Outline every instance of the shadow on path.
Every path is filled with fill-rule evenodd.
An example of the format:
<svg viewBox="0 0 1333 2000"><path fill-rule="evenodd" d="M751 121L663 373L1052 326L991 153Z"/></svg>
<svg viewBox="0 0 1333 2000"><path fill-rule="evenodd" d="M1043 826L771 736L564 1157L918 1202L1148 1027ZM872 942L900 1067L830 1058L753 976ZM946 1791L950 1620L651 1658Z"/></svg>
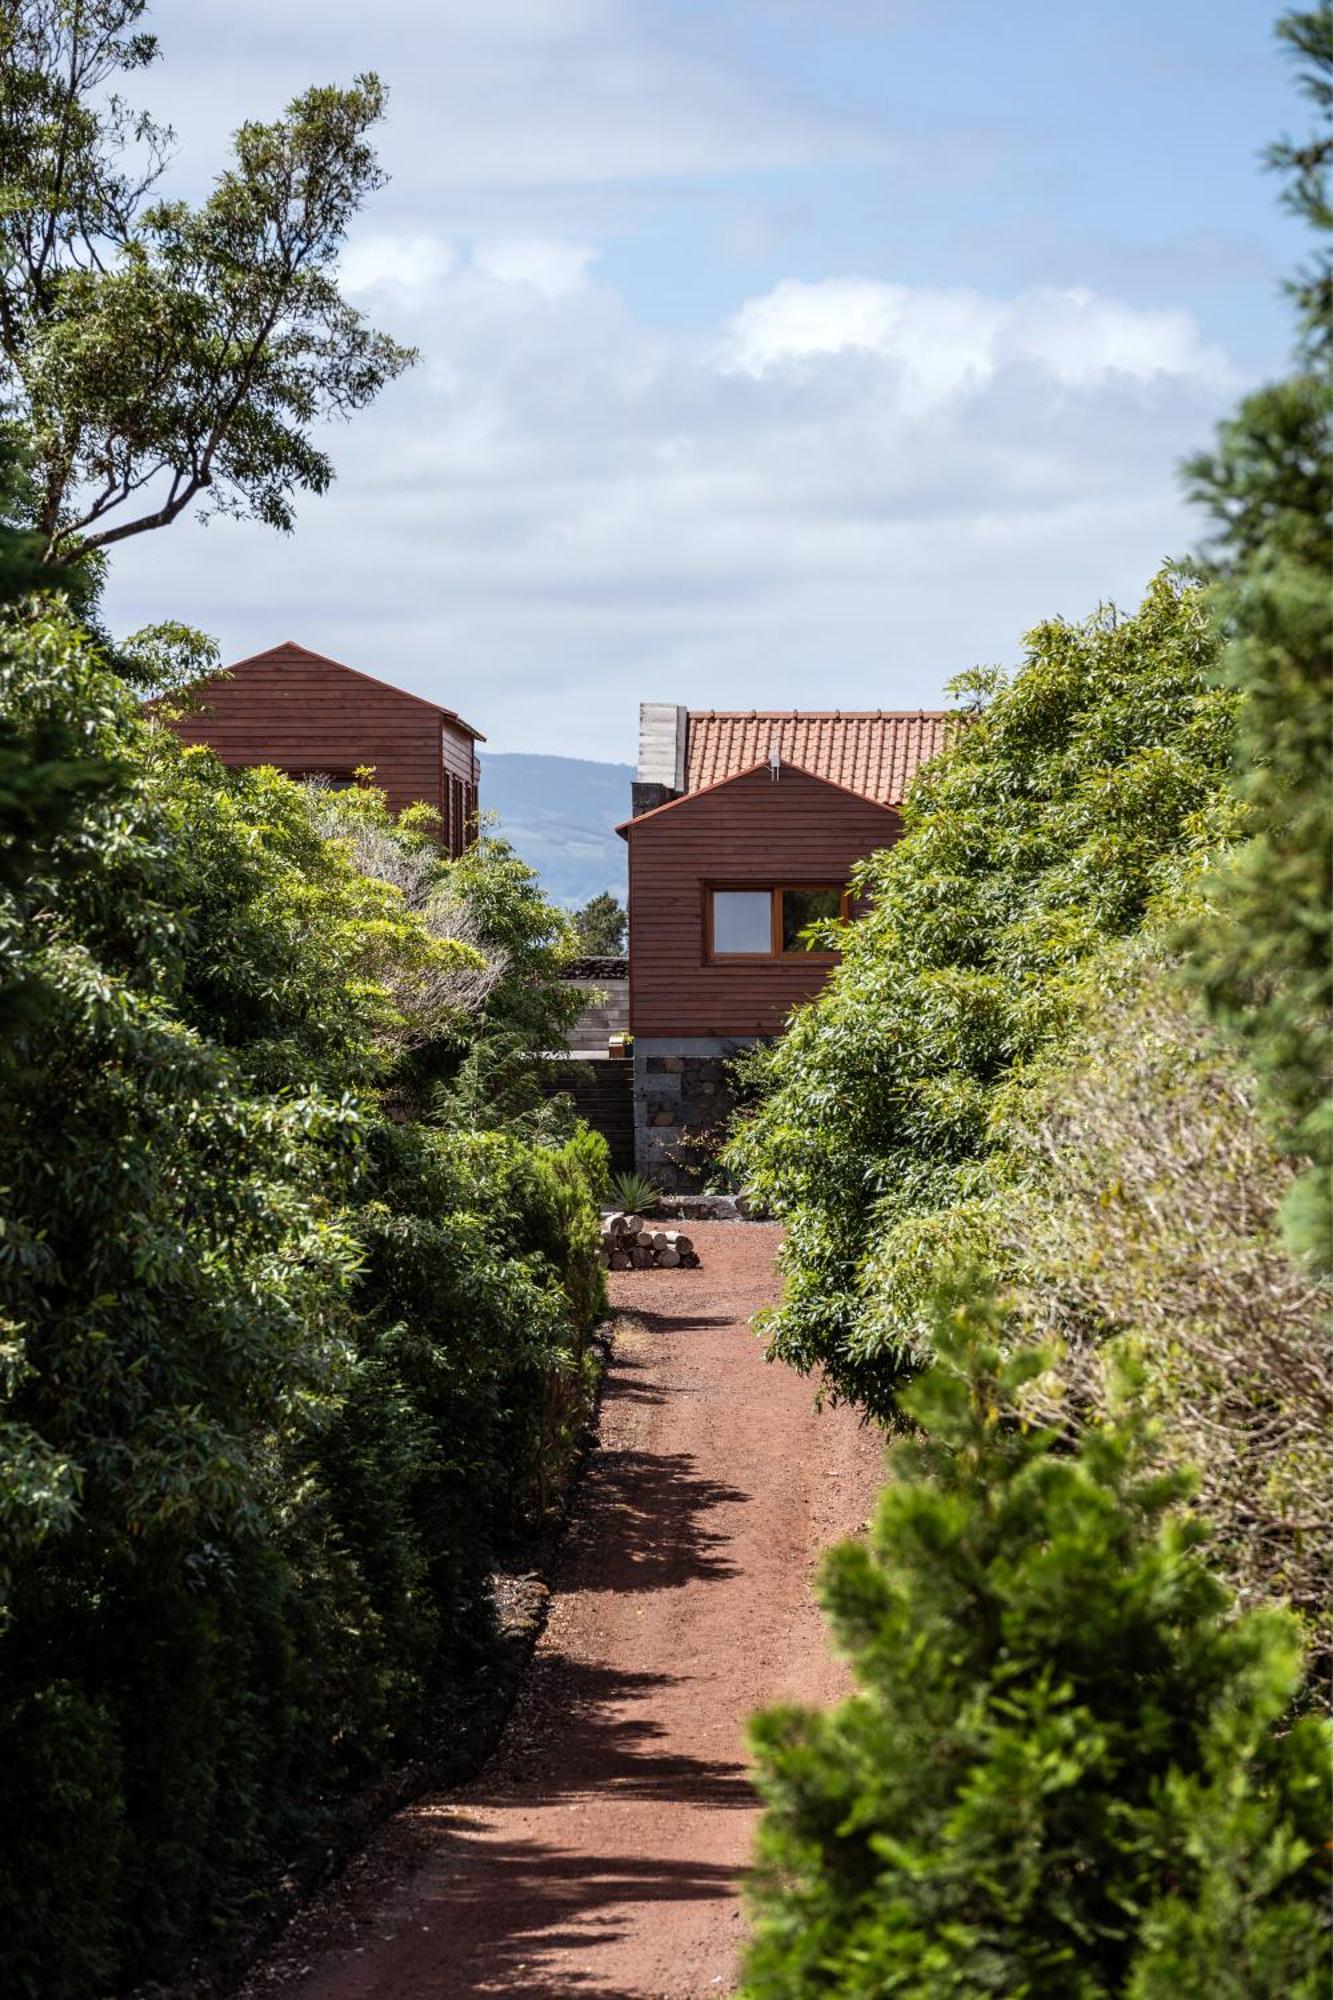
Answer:
<svg viewBox="0 0 1333 2000"><path fill-rule="evenodd" d="M491 1784L479 1779L465 1793L469 1804L485 1808L522 1802L543 1805L577 1799L636 1799L666 1805L751 1808L755 1801L744 1763L661 1750L664 1725L651 1716L652 1701L668 1689L689 1686L689 1677L660 1672L631 1672L550 1654L535 1659L521 1699L517 1727L511 1729ZM635 1714L635 1704L650 1702L649 1714Z"/></svg>
<svg viewBox="0 0 1333 2000"><path fill-rule="evenodd" d="M598 2000L631 2000L598 1981L598 1952L634 1933L636 1905L733 1899L738 1877L734 1866L608 1849L604 1825L591 1850L580 1842L585 1811L600 1818L621 1801L671 1809L752 1810L756 1801L742 1762L664 1751L665 1726L653 1716L666 1692L688 1686L688 1677L662 1672L631 1672L548 1654L535 1660L522 1697L520 1718L496 1764L457 1799L419 1807L414 1815L431 1829L432 1862L413 1910L413 1926L450 1937L449 1995L465 2000L484 1994L513 1993L549 2000L595 1991ZM552 1838L501 1838L495 1830L517 1811L550 1818Z"/></svg>
<svg viewBox="0 0 1333 2000"><path fill-rule="evenodd" d="M447 1990L450 2000L472 2000L472 1996L510 1992L536 2000L559 2000L592 1989L600 2000L619 2000L615 1990L600 1984L596 1963L599 1952L625 1938L630 1906L731 1898L735 1892L735 1870L718 1865L604 1853L573 1853L541 1840L487 1840L485 1822L467 1813L449 1813L443 1879L433 1883L416 1910L418 1922L448 1934L452 1941ZM478 1915L493 1898L502 1903L507 1920L494 1930L478 1927Z"/></svg>
<svg viewBox="0 0 1333 2000"><path fill-rule="evenodd" d="M747 1503L748 1492L700 1473L692 1453L665 1454L614 1448L601 1451L587 1469L581 1516L570 1535L559 1587L589 1592L640 1592L679 1588L692 1581L720 1581L735 1574L735 1565L724 1551L732 1535L707 1519L715 1509Z"/></svg>

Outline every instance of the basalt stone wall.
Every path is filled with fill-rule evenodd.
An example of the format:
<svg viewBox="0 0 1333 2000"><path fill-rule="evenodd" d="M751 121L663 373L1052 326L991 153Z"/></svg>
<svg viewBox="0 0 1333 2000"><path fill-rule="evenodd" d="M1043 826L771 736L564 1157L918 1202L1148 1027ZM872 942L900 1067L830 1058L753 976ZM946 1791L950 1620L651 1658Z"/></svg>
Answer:
<svg viewBox="0 0 1333 2000"><path fill-rule="evenodd" d="M687 1192L697 1187L714 1139L718 1139L736 1103L728 1073L728 1057L742 1045L739 1041L695 1038L672 1045L653 1040L636 1042L634 1057L634 1132L636 1169L665 1190Z"/></svg>

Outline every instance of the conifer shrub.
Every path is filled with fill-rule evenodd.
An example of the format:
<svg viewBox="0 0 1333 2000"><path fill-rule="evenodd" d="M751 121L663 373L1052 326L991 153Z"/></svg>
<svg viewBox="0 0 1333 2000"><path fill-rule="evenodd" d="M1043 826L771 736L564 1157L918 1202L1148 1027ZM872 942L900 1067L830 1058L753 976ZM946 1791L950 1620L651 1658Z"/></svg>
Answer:
<svg viewBox="0 0 1333 2000"><path fill-rule="evenodd" d="M1328 1729L1311 1719L1283 1728L1303 1673L1298 1628L1280 1611L1241 1615L1202 1559L1206 1532L1184 1509L1188 1475L1161 1471L1133 1399L1071 1438L1031 1416L1048 1358L1031 1347L1001 1358L1012 1339L984 1288L938 1299L932 1336L938 1360L903 1398L922 1434L897 1444L869 1540L841 1545L825 1561L820 1594L859 1691L830 1712L772 1709L752 1725L764 1811L750 1896L755 1929L742 1984L745 2000L994 1994L1008 2000L1156 2000L1192 1991L1234 2000L1313 2000L1327 1992Z"/></svg>

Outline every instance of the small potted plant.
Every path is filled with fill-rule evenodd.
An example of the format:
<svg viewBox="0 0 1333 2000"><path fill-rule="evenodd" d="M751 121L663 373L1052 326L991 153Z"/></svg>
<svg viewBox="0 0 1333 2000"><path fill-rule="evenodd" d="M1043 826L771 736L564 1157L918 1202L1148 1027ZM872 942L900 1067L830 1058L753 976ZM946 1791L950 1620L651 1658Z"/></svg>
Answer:
<svg viewBox="0 0 1333 2000"><path fill-rule="evenodd" d="M611 1058L618 1059L626 1059L632 1055L634 1037L627 1032L618 1032L610 1035L608 1042L608 1051Z"/></svg>

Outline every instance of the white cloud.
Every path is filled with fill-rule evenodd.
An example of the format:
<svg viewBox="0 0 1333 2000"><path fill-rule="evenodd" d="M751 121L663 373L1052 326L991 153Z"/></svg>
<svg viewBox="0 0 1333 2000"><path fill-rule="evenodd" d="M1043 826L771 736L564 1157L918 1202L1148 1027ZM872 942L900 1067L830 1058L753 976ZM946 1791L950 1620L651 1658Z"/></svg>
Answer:
<svg viewBox="0 0 1333 2000"><path fill-rule="evenodd" d="M385 307L399 313L419 311L438 295L442 280L456 273L463 278L463 288L474 294L496 286L516 287L546 299L560 299L582 288L598 253L588 246L551 237L502 237L483 239L465 255L461 246L432 233L377 233L354 236L339 261L341 287L351 296L386 295ZM468 287L467 276L480 282Z"/></svg>
<svg viewBox="0 0 1333 2000"><path fill-rule="evenodd" d="M1119 375L1144 383L1161 376L1185 376L1219 384L1230 382L1230 368L1221 352L1205 343L1191 317L1184 312L1136 309L1084 289L1036 289L1005 300L962 289L915 289L857 277L836 277L813 283L790 279L741 307L726 327L722 365L759 377L777 369L847 354L871 355L893 366L915 399L933 402L983 389L1005 367L1030 365L1065 387L1083 387Z"/></svg>
<svg viewBox="0 0 1333 2000"><path fill-rule="evenodd" d="M1132 600L1160 559L1189 546L1193 531L1175 484L1174 463L1201 440L1225 401L1224 364L1184 315L1139 312L1113 299L1068 292L996 297L841 280L778 286L705 337L647 329L606 281L589 282L587 250L556 239L494 240L473 251L415 238L365 250L364 277L401 286L394 329L421 343L428 359L330 443L340 475L328 497L303 502L294 539L231 523L181 527L117 550L107 611L118 630L177 615L216 631L229 658L288 635L460 707L501 748L542 748L574 755L629 756L640 698L741 705L928 705L959 667L1016 652L1020 632L1046 615L1082 616L1106 595Z"/></svg>
<svg viewBox="0 0 1333 2000"><path fill-rule="evenodd" d="M456 260L452 246L436 237L427 235L397 236L382 233L362 236L349 243L340 260L340 278L343 287L351 296L386 289L412 296L423 296L451 270Z"/></svg>
<svg viewBox="0 0 1333 2000"><path fill-rule="evenodd" d="M160 24L167 60L139 92L178 126L186 181L212 178L228 134L244 116L269 116L313 81L374 68L390 86L390 116L379 143L399 194L419 213L440 200L476 202L498 210L519 191L588 191L617 184L838 162L884 162L896 150L872 124L834 111L818 93L763 80L727 42L723 19L683 34L673 14L633 0L508 0L481 8L461 0L383 0L371 10L353 0L231 0L226 9L180 9L180 18Z"/></svg>
<svg viewBox="0 0 1333 2000"><path fill-rule="evenodd" d="M597 252L589 247L557 240L528 237L500 239L481 243L474 250L472 263L479 272L502 283L527 287L548 298L559 298L579 289L585 281L589 267L596 260Z"/></svg>

